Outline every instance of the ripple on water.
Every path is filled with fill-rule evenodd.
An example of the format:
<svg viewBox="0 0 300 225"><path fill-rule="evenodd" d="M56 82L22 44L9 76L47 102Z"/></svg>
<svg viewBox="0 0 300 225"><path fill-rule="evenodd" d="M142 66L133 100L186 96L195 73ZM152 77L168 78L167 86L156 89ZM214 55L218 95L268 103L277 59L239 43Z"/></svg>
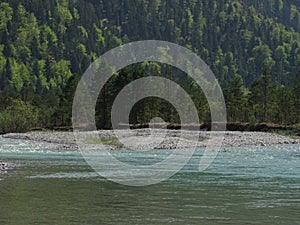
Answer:
<svg viewBox="0 0 300 225"><path fill-rule="evenodd" d="M0 156L17 159L24 166L14 170L5 181L0 183L1 201L9 203L1 211L0 221L7 225L22 224L136 224L201 224L297 224L299 220L300 172L300 157L299 146L246 147L234 148L226 148L227 152L220 152L216 159L208 170L204 172L197 171L199 161L204 150L199 149L186 167L168 180L156 185L145 187L127 187L115 184L99 177L84 161L79 152L52 151L38 143L15 140L4 140L0 138ZM166 152L160 150L152 153L123 152L115 152L115 156L127 162L135 162L142 160L146 164L156 159L164 159ZM36 221L45 217L48 221Z"/></svg>

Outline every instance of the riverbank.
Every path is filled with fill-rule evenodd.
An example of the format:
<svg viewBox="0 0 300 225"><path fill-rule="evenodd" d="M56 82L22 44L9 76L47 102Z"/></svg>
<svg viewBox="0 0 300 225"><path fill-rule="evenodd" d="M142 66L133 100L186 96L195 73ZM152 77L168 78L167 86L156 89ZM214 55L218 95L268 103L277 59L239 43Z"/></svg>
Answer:
<svg viewBox="0 0 300 225"><path fill-rule="evenodd" d="M237 122L227 122L226 125L226 130L231 131L254 132L277 132L289 134L292 134L300 136L300 126L298 125L286 125L270 123L257 123ZM200 130L205 130L210 131L211 129L211 123L202 123L197 125L195 124L168 124L165 126L169 129L176 130L182 129L181 128L185 130L198 130L200 127ZM132 129L140 129L149 128L149 124L131 124L130 127ZM220 124L216 123L213 125L217 126L224 127L224 124L220 123ZM68 127L63 129L66 131L67 129L68 131L72 129L71 127ZM159 129L160 125L158 124L152 124ZM60 128L58 129L62 129L64 128ZM126 125L123 126L126 127Z"/></svg>
<svg viewBox="0 0 300 225"><path fill-rule="evenodd" d="M114 131L110 130L100 130L96 132L98 139L96 140L88 140L89 144L96 144L100 143L104 144L106 149L122 149L131 148L139 150L164 149L187 148L196 146L199 147L204 147L209 144L210 135L220 135L220 132L194 131L183 131L185 137L181 139L179 130L147 129L140 129L138 130L134 130L135 133L133 134L125 130L118 131L122 137L120 142L116 137ZM300 144L300 137L295 137L285 136L273 133L261 132L250 132L230 131L226 131L224 137L223 146L226 147L249 146L266 146L280 144ZM47 146L52 149L63 150L77 150L76 140L73 132L57 132L45 131L39 132L19 133L15 133L2 135L2 137L16 139L29 140L47 143ZM147 138L151 134L152 134L152 138Z"/></svg>

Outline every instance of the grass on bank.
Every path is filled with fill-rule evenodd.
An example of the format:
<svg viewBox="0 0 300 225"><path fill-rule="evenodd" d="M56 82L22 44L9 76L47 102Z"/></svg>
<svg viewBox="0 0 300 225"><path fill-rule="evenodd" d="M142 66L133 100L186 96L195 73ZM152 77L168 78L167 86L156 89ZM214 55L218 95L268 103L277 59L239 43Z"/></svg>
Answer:
<svg viewBox="0 0 300 225"><path fill-rule="evenodd" d="M116 149L120 149L124 147L124 145L120 142L118 138L114 137L108 138L100 137L102 138L88 138L84 140L85 144L96 144L94 145L101 144L107 146L112 146L118 148Z"/></svg>

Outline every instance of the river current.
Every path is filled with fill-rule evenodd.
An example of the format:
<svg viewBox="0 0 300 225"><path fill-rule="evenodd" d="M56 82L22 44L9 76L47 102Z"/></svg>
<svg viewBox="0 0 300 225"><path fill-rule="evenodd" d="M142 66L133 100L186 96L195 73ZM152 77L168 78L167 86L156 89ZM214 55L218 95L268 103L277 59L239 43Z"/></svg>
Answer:
<svg viewBox="0 0 300 225"><path fill-rule="evenodd" d="M71 151L49 150L45 144L34 142L0 138L0 160L16 163L16 167L9 170L7 174L0 175L0 224L10 225L23 224L54 224L58 225L95 224L188 224L300 224L300 145L280 145L264 147L251 147L226 148L221 151L211 166L204 172L197 172L198 164L204 149L198 149L188 164L178 173L167 180L158 184L144 187L131 187L114 183L100 176L88 165L79 152ZM133 163L137 160L142 161L146 164L164 158L168 151L158 150L153 153L122 151L117 151L113 154L120 159Z"/></svg>

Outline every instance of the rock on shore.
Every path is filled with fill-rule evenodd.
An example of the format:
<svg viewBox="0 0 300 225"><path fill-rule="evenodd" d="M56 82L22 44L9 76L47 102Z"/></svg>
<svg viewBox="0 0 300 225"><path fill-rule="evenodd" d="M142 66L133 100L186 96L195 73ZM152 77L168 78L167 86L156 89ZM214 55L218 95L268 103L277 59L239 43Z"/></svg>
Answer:
<svg viewBox="0 0 300 225"><path fill-rule="evenodd" d="M134 130L134 135L130 132L123 130L118 131L121 136L120 141L116 138L114 131L110 130L101 130L93 132L93 135L97 134L97 137L105 144L105 148L110 149L122 149L131 148L140 150L163 149L185 148L198 146L199 147L203 147L209 144L210 135L215 135L217 136L223 134L220 132L194 131L182 131L184 138L181 137L180 130L147 129L140 129L138 130ZM279 144L300 144L300 138L298 137L293 138L291 137L271 133L261 132L250 132L226 131L224 136L223 147L238 146L245 146L254 145L265 146ZM38 141L50 143L55 146L51 146L59 150L77 150L76 140L73 133L74 132L29 132L31 133L19 134L7 134L2 137L9 138ZM152 134L151 138L148 138L150 134Z"/></svg>
<svg viewBox="0 0 300 225"><path fill-rule="evenodd" d="M9 169L9 164L5 162L1 161L0 162L0 174L1 174L7 173L8 167Z"/></svg>

